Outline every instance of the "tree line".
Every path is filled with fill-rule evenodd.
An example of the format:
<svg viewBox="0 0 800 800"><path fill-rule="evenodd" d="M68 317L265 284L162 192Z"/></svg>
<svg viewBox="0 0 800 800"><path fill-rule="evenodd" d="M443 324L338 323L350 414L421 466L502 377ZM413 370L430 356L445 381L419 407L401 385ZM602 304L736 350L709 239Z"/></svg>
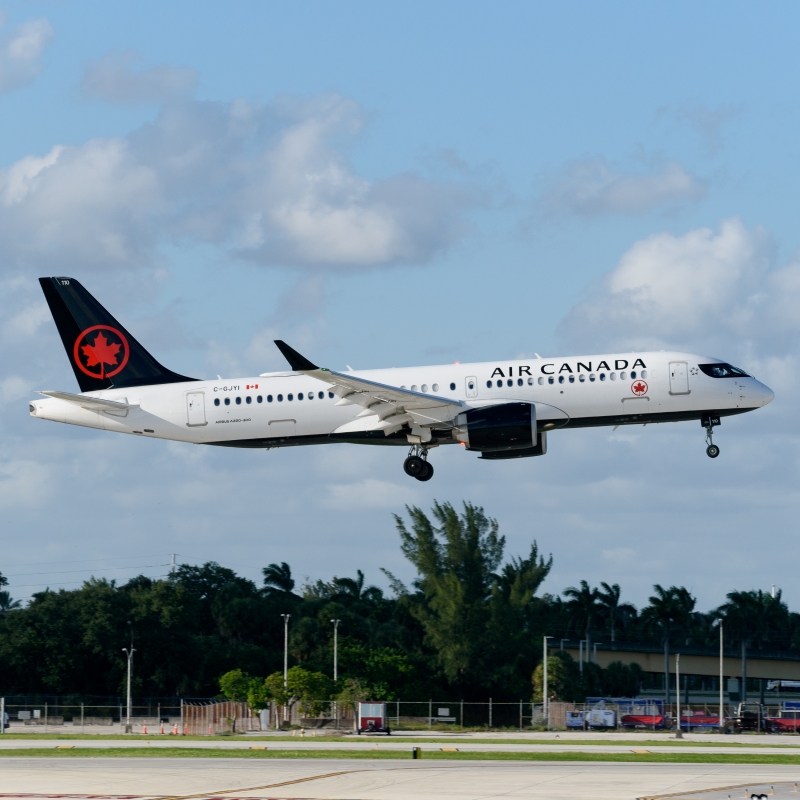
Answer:
<svg viewBox="0 0 800 800"><path fill-rule="evenodd" d="M391 593L366 583L364 573L298 586L287 563L272 563L263 569L261 586L216 563L182 565L164 580L139 576L123 584L95 577L76 589L38 592L24 607L11 598L6 579L0 576L0 694L121 695L127 666L122 649L135 636L134 694L139 697L206 697L220 694L220 677L235 671L273 693L282 689L273 675L283 672L284 618L289 615L289 663L300 686L317 681L305 697L361 692L376 700L441 698L517 700L537 694L535 668L542 660L542 636L585 640L590 651L593 641L656 645L668 652L678 645L717 646L719 622L724 623L726 642L744 653L795 651L800 647L800 615L789 611L779 592L732 591L718 608L702 613L686 587L655 585L648 604L640 610L623 600L619 584L591 586L585 580L557 595L539 592L553 565L533 540L526 554L509 557L497 522L474 504L435 503L430 513L413 506L395 520L402 553L417 572L408 586L384 569ZM630 696L638 691L645 676L635 667L615 663L604 671L589 663L581 673L567 655L559 652L550 683L565 700L581 700L587 695ZM338 686L333 686L333 620L338 620Z"/></svg>

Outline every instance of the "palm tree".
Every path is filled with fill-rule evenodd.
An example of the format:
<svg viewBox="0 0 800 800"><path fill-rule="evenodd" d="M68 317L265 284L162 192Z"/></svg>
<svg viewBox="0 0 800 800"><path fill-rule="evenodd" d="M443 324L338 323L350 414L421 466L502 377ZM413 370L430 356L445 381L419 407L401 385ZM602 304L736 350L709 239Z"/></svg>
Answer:
<svg viewBox="0 0 800 800"><path fill-rule="evenodd" d="M295 584L295 582L291 575L291 568L285 561L280 564L273 563L262 570L264 577L264 584L268 591L279 592L286 594L292 594Z"/></svg>
<svg viewBox="0 0 800 800"><path fill-rule="evenodd" d="M632 604L620 602L621 590L619 584L614 584L610 586L605 582L601 582L602 590L598 595L600 610L601 615L607 619L610 625L611 641L615 643L616 637L616 624L618 620L627 620L636 616L636 609Z"/></svg>
<svg viewBox="0 0 800 800"><path fill-rule="evenodd" d="M2 590L0 593L0 616L4 615L11 610L21 608L21 601L19 600L13 601L8 590Z"/></svg>
<svg viewBox="0 0 800 800"><path fill-rule="evenodd" d="M653 586L655 594L649 598L650 605L642 611L641 616L646 628L657 631L661 634L664 651L665 693L665 704L670 705L670 678L669 661L670 639L672 635L682 629L686 629L690 626L696 600L686 588L673 586L667 589L657 584Z"/></svg>
<svg viewBox="0 0 800 800"><path fill-rule="evenodd" d="M590 588L586 580L581 580L580 588L572 587L567 588L563 593L566 597L570 598L566 605L574 622L584 629L587 643L587 661L589 660L588 656L591 646L591 630L600 608L598 601L600 596L597 588Z"/></svg>
<svg viewBox="0 0 800 800"><path fill-rule="evenodd" d="M728 602L716 609L715 616L724 621L726 634L739 642L741 649L742 673L742 684L741 701L747 701L747 650L754 642L760 645L765 641L769 641L780 636L782 630L786 631L786 624L788 620L788 609L782 600L780 591L773 597L767 593L759 591L733 591L727 594Z"/></svg>
<svg viewBox="0 0 800 800"><path fill-rule="evenodd" d="M372 586L364 587L365 578L363 570L357 569L357 579L335 577L332 582L332 587L335 593L341 595L353 598L355 601L364 600L370 602L376 602L383 598L383 592L378 587Z"/></svg>

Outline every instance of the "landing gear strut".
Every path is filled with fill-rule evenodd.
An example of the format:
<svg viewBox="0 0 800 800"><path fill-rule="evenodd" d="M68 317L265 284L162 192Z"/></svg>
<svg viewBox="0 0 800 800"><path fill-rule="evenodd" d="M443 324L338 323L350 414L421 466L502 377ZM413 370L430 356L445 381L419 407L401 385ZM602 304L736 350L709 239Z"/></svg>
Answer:
<svg viewBox="0 0 800 800"><path fill-rule="evenodd" d="M706 453L711 458L717 458L720 452L720 448L713 443L713 428L721 423L719 416L708 416L702 417L701 424L706 430L706 435L705 439L707 444Z"/></svg>
<svg viewBox="0 0 800 800"><path fill-rule="evenodd" d="M420 481L429 481L433 476L434 472L434 468L427 460L428 453L427 448L420 445L414 445L409 449L409 454L404 463L403 467L406 474Z"/></svg>

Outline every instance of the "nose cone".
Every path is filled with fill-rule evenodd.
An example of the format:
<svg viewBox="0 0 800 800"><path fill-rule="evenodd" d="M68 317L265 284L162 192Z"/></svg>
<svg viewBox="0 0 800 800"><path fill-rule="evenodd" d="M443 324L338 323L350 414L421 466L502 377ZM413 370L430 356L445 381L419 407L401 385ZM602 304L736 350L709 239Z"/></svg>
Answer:
<svg viewBox="0 0 800 800"><path fill-rule="evenodd" d="M759 394L759 405L762 407L771 403L775 396L773 391L766 385L757 381L757 390Z"/></svg>

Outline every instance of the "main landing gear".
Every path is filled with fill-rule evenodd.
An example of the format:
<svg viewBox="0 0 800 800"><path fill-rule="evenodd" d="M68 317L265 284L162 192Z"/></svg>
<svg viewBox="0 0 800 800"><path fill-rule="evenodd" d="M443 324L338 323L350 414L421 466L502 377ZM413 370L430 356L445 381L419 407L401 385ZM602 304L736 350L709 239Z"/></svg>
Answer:
<svg viewBox="0 0 800 800"><path fill-rule="evenodd" d="M427 448L420 445L414 445L410 448L408 457L404 461L403 467L406 474L420 481L428 481L433 477L434 469L432 465L427 461L428 453Z"/></svg>
<svg viewBox="0 0 800 800"><path fill-rule="evenodd" d="M720 448L713 443L713 428L720 424L720 416L706 416L701 419L701 424L706 430L706 435L705 439L707 444L706 453L711 458L717 458L720 452Z"/></svg>

